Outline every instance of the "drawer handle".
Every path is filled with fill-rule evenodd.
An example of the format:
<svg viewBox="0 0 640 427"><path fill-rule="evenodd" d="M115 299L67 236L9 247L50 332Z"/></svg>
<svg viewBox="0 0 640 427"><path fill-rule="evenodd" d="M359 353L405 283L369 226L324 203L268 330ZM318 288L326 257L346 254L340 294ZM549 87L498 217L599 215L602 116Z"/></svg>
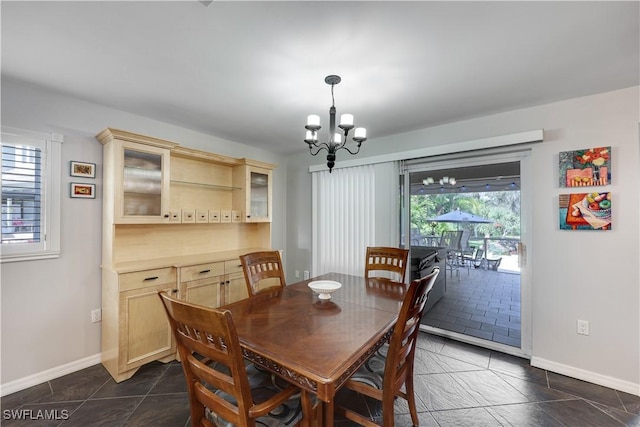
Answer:
<svg viewBox="0 0 640 427"><path fill-rule="evenodd" d="M151 281L156 280L160 277L156 276L152 276L154 277L148 277L143 280L145 281Z"/></svg>
<svg viewBox="0 0 640 427"><path fill-rule="evenodd" d="M212 270L208 269L206 270L200 271L199 274L203 274L208 273Z"/></svg>

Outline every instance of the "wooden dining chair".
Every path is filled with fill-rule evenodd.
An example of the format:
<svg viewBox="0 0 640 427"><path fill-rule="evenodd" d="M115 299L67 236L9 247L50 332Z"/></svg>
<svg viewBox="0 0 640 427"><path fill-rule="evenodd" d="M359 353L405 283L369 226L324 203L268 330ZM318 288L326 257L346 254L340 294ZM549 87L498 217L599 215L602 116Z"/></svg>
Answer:
<svg viewBox="0 0 640 427"><path fill-rule="evenodd" d="M394 427L394 403L397 396L407 400L413 425L418 427L418 421L413 382L414 362L416 343L419 331L420 321L424 311L429 293L433 286L440 271L439 267L434 267L431 273L426 276L411 282L404 298L400 312L389 344L386 360L380 381L364 367L355 374L346 383L344 387L381 402L382 406L382 424L376 423L370 418L353 409L347 408L341 403L336 403L336 412L344 417L365 427L381 426L388 427Z"/></svg>
<svg viewBox="0 0 640 427"><path fill-rule="evenodd" d="M375 271L385 271L395 273L396 277L389 277L400 282L404 283L409 250L393 247L367 247L365 265L365 278L371 277L371 273Z"/></svg>
<svg viewBox="0 0 640 427"><path fill-rule="evenodd" d="M284 288L286 284L282 263L281 256L279 251L259 251L240 256L240 258L243 269L246 284L249 296L254 296L263 292L269 292L279 289Z"/></svg>
<svg viewBox="0 0 640 427"><path fill-rule="evenodd" d="M257 404L254 400L237 333L231 314L228 310L214 309L175 299L163 291L158 294L165 308L171 328L176 340L189 394L192 427L212 427L229 423L238 426L255 426L257 418L265 416L282 405L286 405L300 389L292 384L265 394L261 388L259 395L263 398ZM295 404L299 409L299 398Z"/></svg>

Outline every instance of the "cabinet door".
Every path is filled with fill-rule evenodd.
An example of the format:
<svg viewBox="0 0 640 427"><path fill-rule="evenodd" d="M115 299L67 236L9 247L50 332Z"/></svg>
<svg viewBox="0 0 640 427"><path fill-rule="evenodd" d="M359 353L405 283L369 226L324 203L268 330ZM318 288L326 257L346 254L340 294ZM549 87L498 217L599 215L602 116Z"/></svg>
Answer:
<svg viewBox="0 0 640 427"><path fill-rule="evenodd" d="M247 209L249 213L247 216L247 222L269 222L271 219L271 171L257 168L250 167L248 170L248 180Z"/></svg>
<svg viewBox="0 0 640 427"><path fill-rule="evenodd" d="M120 371L124 372L154 360L160 359L176 353L176 346L163 305L158 295L158 291L165 291L171 295L176 295L175 283L165 283L127 291L120 292L120 335L121 341L120 350Z"/></svg>
<svg viewBox="0 0 640 427"><path fill-rule="evenodd" d="M114 203L116 223L160 223L169 221L168 205L169 201L169 178L170 153L168 149L122 141L118 141L119 143L115 168L115 195Z"/></svg>
<svg viewBox="0 0 640 427"><path fill-rule="evenodd" d="M185 295L184 299L188 302L214 308L218 308L221 304L222 296L220 291L224 277L220 277L218 278L213 278L190 282L186 283Z"/></svg>
<svg viewBox="0 0 640 427"><path fill-rule="evenodd" d="M222 303L223 296L221 292L221 287L225 279L224 274L225 262L212 262L182 267L179 269L180 281L180 292L181 298L189 302L214 308L219 307Z"/></svg>
<svg viewBox="0 0 640 427"><path fill-rule="evenodd" d="M272 209L272 170L246 165L236 167L234 171L234 185L241 187L241 191L234 191L234 196L233 209L243 212L244 218L244 222L270 222Z"/></svg>
<svg viewBox="0 0 640 427"><path fill-rule="evenodd" d="M242 269L242 265L239 259L234 259L232 260L228 260L224 262L225 270L224 293L224 304L229 304L249 297L244 276Z"/></svg>
<svg viewBox="0 0 640 427"><path fill-rule="evenodd" d="M246 286L244 275L240 272L241 273L234 273L226 275L226 279L224 283L224 303L228 304L244 299L248 298L248 292Z"/></svg>

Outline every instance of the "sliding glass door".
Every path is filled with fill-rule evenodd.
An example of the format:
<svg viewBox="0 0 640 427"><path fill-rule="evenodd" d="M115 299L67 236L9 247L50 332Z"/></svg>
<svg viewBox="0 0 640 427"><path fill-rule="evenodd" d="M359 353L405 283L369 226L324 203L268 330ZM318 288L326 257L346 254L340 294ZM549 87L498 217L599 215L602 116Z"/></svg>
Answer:
<svg viewBox="0 0 640 427"><path fill-rule="evenodd" d="M424 158L405 162L401 182L402 205L401 214L401 243L410 250L412 275L417 277L437 265L442 269L439 280L429 298L428 308L423 318L422 328L433 333L518 355L526 356L530 354L529 290L524 269L523 244L526 240L527 204L524 200L528 190L526 183L528 151L505 153L460 154L438 159Z"/></svg>

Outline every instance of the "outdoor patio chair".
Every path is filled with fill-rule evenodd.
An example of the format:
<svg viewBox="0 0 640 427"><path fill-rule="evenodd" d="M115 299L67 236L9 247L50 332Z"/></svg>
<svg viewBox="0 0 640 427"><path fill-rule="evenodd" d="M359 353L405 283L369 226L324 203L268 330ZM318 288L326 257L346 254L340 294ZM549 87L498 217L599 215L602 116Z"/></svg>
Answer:
<svg viewBox="0 0 640 427"><path fill-rule="evenodd" d="M461 242L463 231L461 230L457 230L455 231L443 231L440 240L439 246L444 247L447 249L446 269L451 272L451 277L453 277L453 272L455 271L459 279L459 269L462 263L461 256L462 249L461 246Z"/></svg>
<svg viewBox="0 0 640 427"><path fill-rule="evenodd" d="M468 269L472 266L475 268L479 268L481 266L484 253L484 250L480 248L474 248L472 254L468 255L463 255L463 260Z"/></svg>

